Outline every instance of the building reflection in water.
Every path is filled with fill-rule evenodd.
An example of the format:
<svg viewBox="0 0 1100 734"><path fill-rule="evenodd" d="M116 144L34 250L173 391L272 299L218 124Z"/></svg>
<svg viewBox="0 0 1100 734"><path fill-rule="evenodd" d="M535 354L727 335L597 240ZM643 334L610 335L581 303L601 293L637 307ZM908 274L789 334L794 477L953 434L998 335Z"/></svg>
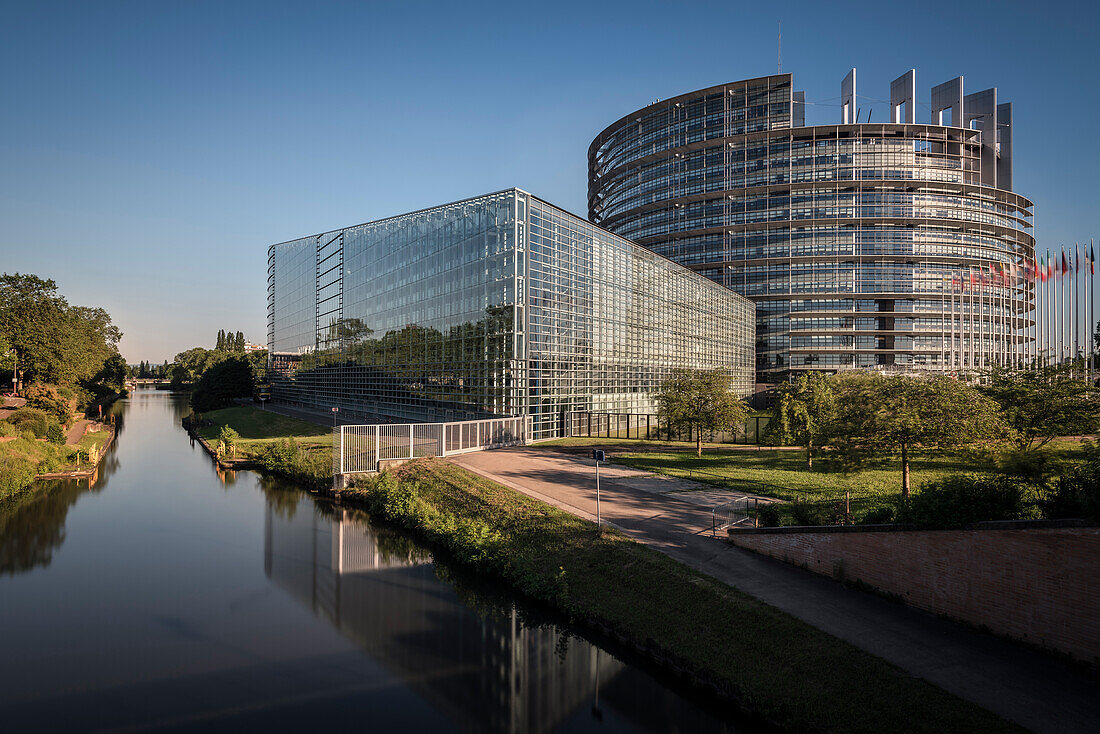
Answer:
<svg viewBox="0 0 1100 734"><path fill-rule="evenodd" d="M536 734L594 726L625 731L727 731L729 727L647 675L552 624L528 624L515 604L480 599L438 578L430 554L403 537L371 526L365 519L303 499L295 509L269 501L266 506L265 537L265 573L275 583L356 642L368 654L464 730Z"/></svg>

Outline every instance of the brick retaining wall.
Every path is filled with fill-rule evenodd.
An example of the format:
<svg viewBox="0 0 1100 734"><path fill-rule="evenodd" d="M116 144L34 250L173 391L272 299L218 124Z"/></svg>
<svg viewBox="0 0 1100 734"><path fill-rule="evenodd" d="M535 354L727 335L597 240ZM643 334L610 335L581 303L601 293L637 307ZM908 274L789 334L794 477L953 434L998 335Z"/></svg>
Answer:
<svg viewBox="0 0 1100 734"><path fill-rule="evenodd" d="M996 633L1062 652L1095 665L1100 663L1100 528L1059 528L998 530L842 532L730 532L730 539L735 545L786 561L828 576L864 583L886 593L897 596L913 606L987 628Z"/></svg>

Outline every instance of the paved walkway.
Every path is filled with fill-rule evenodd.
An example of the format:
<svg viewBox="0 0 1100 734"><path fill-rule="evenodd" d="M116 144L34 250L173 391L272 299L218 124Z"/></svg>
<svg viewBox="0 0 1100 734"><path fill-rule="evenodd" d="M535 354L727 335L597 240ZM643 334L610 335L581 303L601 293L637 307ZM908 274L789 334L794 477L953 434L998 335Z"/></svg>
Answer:
<svg viewBox="0 0 1100 734"><path fill-rule="evenodd" d="M89 420L81 419L74 422L66 434L66 445L70 446L74 446L84 437L88 425L93 422Z"/></svg>
<svg viewBox="0 0 1100 734"><path fill-rule="evenodd" d="M601 510L603 518L635 539L793 615L950 692L1037 732L1095 732L1100 721L1100 685L1051 657L868 593L848 589L825 577L732 546L710 536L711 516L708 509L665 492L654 492L643 485L654 481L649 474L621 466L601 467ZM448 459L481 475L583 517L595 520L594 471L591 461L546 449L528 447L462 454Z"/></svg>

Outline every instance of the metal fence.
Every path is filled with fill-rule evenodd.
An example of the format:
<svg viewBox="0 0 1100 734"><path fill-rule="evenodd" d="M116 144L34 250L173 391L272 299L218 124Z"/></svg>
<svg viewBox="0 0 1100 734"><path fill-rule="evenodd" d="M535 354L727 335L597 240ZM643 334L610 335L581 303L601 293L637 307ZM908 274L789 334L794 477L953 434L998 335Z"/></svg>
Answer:
<svg viewBox="0 0 1100 734"><path fill-rule="evenodd" d="M670 431L667 425L659 422L657 415L607 412L575 411L565 413L566 436L575 437L593 437L693 441L687 431L675 430ZM739 432L719 432L709 436L706 440L724 443L759 444L770 420L769 416L753 416L748 419L743 430Z"/></svg>
<svg viewBox="0 0 1100 734"><path fill-rule="evenodd" d="M712 508L712 535L723 529L735 526L755 527L760 501L756 498L741 498L716 506Z"/></svg>
<svg viewBox="0 0 1100 734"><path fill-rule="evenodd" d="M347 474L377 472L382 461L408 459L432 456L440 457L473 451L526 444L530 436L529 416L472 421L436 423L340 425L335 437L337 445L334 454L334 474Z"/></svg>

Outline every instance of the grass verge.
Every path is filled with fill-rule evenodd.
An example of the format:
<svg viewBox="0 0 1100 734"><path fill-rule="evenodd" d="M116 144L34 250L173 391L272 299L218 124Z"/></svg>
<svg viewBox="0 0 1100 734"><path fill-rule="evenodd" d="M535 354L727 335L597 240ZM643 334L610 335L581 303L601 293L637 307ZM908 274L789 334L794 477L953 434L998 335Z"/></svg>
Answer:
<svg viewBox="0 0 1100 734"><path fill-rule="evenodd" d="M786 730L874 732L1013 731L1014 727L992 714L905 673L887 663L611 530L600 537L594 524L444 462L429 460L413 463L345 493L376 514L420 534L449 551L459 561L507 581L523 593L556 606L574 621L608 632L650 656L715 687L737 702L748 715L760 717Z"/></svg>
<svg viewBox="0 0 1100 734"><path fill-rule="evenodd" d="M218 447L223 426L231 428L238 434L231 447L231 458L238 458L257 462L268 471L314 489L330 486L332 481L332 430L309 422L246 406L236 406L202 414L202 424L196 432L213 447Z"/></svg>
<svg viewBox="0 0 1100 734"><path fill-rule="evenodd" d="M211 423L198 429L198 434L209 441L217 441L222 426L228 426L236 430L240 437L238 447L247 456L279 440L293 438L300 446L331 446L332 429L309 422L248 406L235 406L201 414L202 418Z"/></svg>

